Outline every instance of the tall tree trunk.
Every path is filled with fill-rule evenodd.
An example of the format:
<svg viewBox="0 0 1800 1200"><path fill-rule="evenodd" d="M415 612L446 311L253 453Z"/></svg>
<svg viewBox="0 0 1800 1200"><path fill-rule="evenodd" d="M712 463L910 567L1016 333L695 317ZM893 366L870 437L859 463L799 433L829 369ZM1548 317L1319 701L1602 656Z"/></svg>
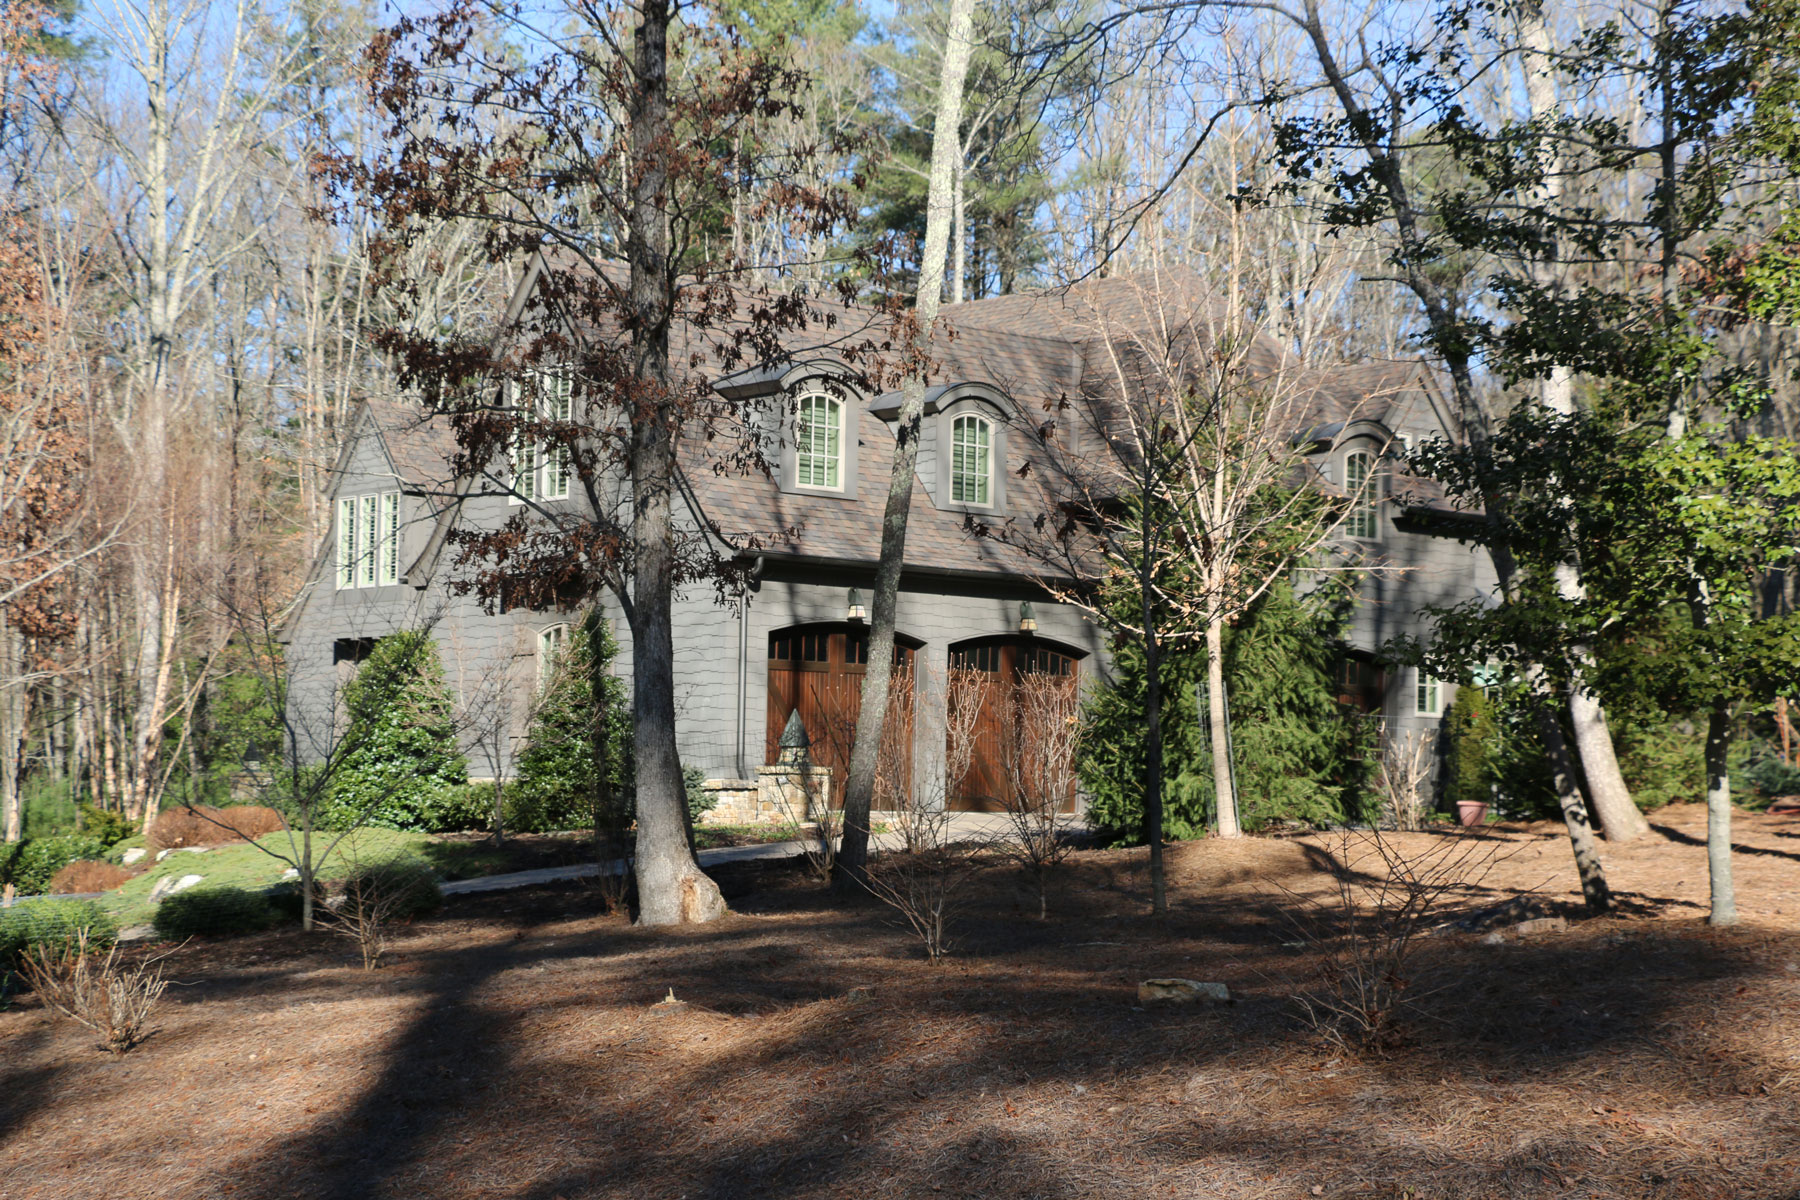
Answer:
<svg viewBox="0 0 1800 1200"><path fill-rule="evenodd" d="M954 233L954 260L951 272L951 305L959 305L964 302L969 234L965 212L965 193L966 157L959 151L958 158L954 166L954 195L951 227ZM959 140L961 132L956 131Z"/></svg>
<svg viewBox="0 0 1800 1200"><path fill-rule="evenodd" d="M1218 836L1230 839L1241 835L1228 725L1228 707L1223 668L1224 621L1215 616L1208 624L1206 635L1206 649L1208 692L1208 717L1213 779L1216 802Z"/></svg>
<svg viewBox="0 0 1800 1200"><path fill-rule="evenodd" d="M1732 704L1729 700L1715 701L1709 714L1704 754L1706 782L1707 828L1707 856L1709 873L1710 925L1729 926L1738 921L1732 873L1731 812L1730 787L1727 762L1731 735Z"/></svg>
<svg viewBox="0 0 1800 1200"><path fill-rule="evenodd" d="M1591 806L1602 833L1609 841L1626 842L1649 831L1647 822L1632 800L1620 770L1604 711L1597 697L1577 682L1569 697L1570 716ZM1548 125L1563 114L1555 82L1554 43L1540 0L1527 0L1515 9L1520 35L1527 94L1533 120ZM1540 197L1558 220L1568 164L1559 138L1553 135ZM1573 414L1573 370L1561 363L1552 366L1542 385L1541 398L1549 410L1566 415ZM1561 267L1560 239L1553 235L1546 249L1531 264L1538 283L1561 295L1565 290ZM1559 564L1556 577L1561 594L1570 600L1582 595L1578 563ZM1591 666L1592 654L1584 645L1575 651L1579 666Z"/></svg>
<svg viewBox="0 0 1800 1200"><path fill-rule="evenodd" d="M904 380L872 602L868 658L844 798L842 843L836 861L838 890L847 895L861 883L867 859L870 811L889 699L896 614L927 379L917 370ZM960 147L956 131L960 125L964 87L971 55L974 0L951 0L946 45L942 65L928 189L925 240L920 255L920 272L912 332L914 361L922 361L941 306L948 241L955 203L952 192Z"/></svg>
<svg viewBox="0 0 1800 1200"><path fill-rule="evenodd" d="M1610 842L1626 842L1649 832L1648 821L1633 800L1621 773L1605 714L1596 696L1578 683L1570 689L1570 715L1591 806L1603 836ZM1583 660L1592 658L1583 647Z"/></svg>
<svg viewBox="0 0 1800 1200"><path fill-rule="evenodd" d="M669 182L666 160L673 135L668 98L667 49L671 10L669 0L645 0L635 38L635 91L630 123L636 170L627 249L635 377L639 382L630 453L633 496L631 601L628 610L633 640L633 705L637 824L636 870L640 902L639 923L648 926L711 921L725 914L725 904L715 883L701 871L690 847L685 814L685 795L677 751L673 691L672 607L674 571L673 493L677 407L669 357L673 278L666 219Z"/></svg>
<svg viewBox="0 0 1800 1200"><path fill-rule="evenodd" d="M1552 771L1552 778L1571 845L1586 906L1590 914L1598 915L1609 910L1612 902L1590 822L1559 721L1545 698L1541 695L1535 699L1535 717Z"/></svg>

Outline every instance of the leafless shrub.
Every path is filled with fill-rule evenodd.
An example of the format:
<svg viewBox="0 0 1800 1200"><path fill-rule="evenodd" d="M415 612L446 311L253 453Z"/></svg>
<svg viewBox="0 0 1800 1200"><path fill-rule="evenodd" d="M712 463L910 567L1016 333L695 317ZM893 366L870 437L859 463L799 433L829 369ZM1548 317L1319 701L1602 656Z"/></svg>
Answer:
<svg viewBox="0 0 1800 1200"><path fill-rule="evenodd" d="M120 1056L143 1040L149 1018L167 986L160 969L161 956L127 968L117 960L117 946L110 948L104 956L90 946L88 930L80 929L67 941L31 948L21 959L21 969L34 991L50 1010L99 1034L100 1048Z"/></svg>
<svg viewBox="0 0 1800 1200"><path fill-rule="evenodd" d="M609 916L628 912L630 891L633 883L633 817L628 807L609 798L607 803L596 803L593 839L594 854L598 867L595 886Z"/></svg>
<svg viewBox="0 0 1800 1200"><path fill-rule="evenodd" d="M1422 830L1433 799L1431 785L1436 765L1436 729L1404 732L1387 740L1381 750L1377 771L1376 785L1387 820L1396 830L1411 831Z"/></svg>
<svg viewBox="0 0 1800 1200"><path fill-rule="evenodd" d="M437 907L442 897L435 877L425 863L406 857L396 857L365 864L352 860L352 871L327 898L325 909L317 918L325 927L357 943L365 971L378 969L385 954L388 936L395 925Z"/></svg>
<svg viewBox="0 0 1800 1200"><path fill-rule="evenodd" d="M932 806L933 800L921 801L919 797L940 798L947 804L952 790L967 774L974 760L978 720L994 689L992 675L969 668L953 666L943 678L946 701L944 709L944 756L932 759L926 769L931 773L893 813L893 827L907 853L917 854L934 845L941 813Z"/></svg>
<svg viewBox="0 0 1800 1200"><path fill-rule="evenodd" d="M1483 839L1446 835L1434 838L1424 849L1408 851L1378 831L1342 834L1335 849L1332 890L1323 895L1304 895L1283 887L1288 913L1301 939L1318 957L1318 973L1313 985L1297 990L1294 999L1306 1024L1338 1049L1352 1053L1379 1052L1392 1040L1402 1016L1442 989L1417 987L1414 958L1419 936L1442 921L1444 908L1477 886L1499 859L1499 845Z"/></svg>
<svg viewBox="0 0 1800 1200"><path fill-rule="evenodd" d="M978 874L985 845L982 841L953 839L949 812L915 810L910 821L917 848L880 854L870 860L864 883L873 895L894 909L922 942L929 962L936 964L951 948L951 927L971 883Z"/></svg>
<svg viewBox="0 0 1800 1200"><path fill-rule="evenodd" d="M1008 785L1005 800L1009 836L998 846L1030 875L1038 893L1040 919L1047 917L1047 896L1050 877L1072 848L1067 833L1077 785L1075 759L1080 727L1079 700L1073 677L1036 672L1024 675L1012 688L1003 723L1003 747Z"/></svg>

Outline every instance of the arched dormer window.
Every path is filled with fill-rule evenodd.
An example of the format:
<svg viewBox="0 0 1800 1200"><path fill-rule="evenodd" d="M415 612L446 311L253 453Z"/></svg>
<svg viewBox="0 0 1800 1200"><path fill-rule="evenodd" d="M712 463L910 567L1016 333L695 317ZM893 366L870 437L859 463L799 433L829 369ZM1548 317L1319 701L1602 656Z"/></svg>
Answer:
<svg viewBox="0 0 1800 1200"><path fill-rule="evenodd" d="M798 401L796 422L795 481L798 487L843 491L846 472L844 460L846 407L843 401L822 393L813 392L802 395Z"/></svg>
<svg viewBox="0 0 1800 1200"><path fill-rule="evenodd" d="M547 627L538 633L536 651L537 685L540 691L546 689L551 682L565 647L568 627L564 623Z"/></svg>
<svg viewBox="0 0 1800 1200"><path fill-rule="evenodd" d="M993 423L979 415L961 415L953 418L951 430L950 491L952 503L988 506L993 502Z"/></svg>
<svg viewBox="0 0 1800 1200"><path fill-rule="evenodd" d="M1358 539L1374 539L1378 537L1378 515L1376 510L1374 490L1375 486L1374 458L1372 454L1358 450L1346 455L1344 485L1351 506L1344 527L1347 536Z"/></svg>

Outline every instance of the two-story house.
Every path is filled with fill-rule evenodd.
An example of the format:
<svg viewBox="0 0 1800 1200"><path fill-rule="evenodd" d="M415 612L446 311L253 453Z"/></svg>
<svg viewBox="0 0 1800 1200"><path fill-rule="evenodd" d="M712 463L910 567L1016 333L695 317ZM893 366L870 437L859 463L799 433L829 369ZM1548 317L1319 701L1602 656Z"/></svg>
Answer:
<svg viewBox="0 0 1800 1200"><path fill-rule="evenodd" d="M711 586L690 587L677 598L674 615L678 742L683 760L730 793L777 759L777 738L798 709L820 764L840 771L847 759L866 655L866 604L876 565L900 396L861 394L826 346L796 343L781 368L714 380L719 392L778 426L771 473L714 472L698 447L685 449L680 518L742 559L754 583L742 595L721 601ZM952 665L1008 675L1046 669L1092 684L1108 674L1106 636L1076 608L1054 602L1039 581L1042 568L998 540L971 535L970 519L997 526L1044 499L1022 485L1046 402L1090 388L1106 369L1103 326L1088 319L1135 285L1100 280L1064 293L975 300L946 310L955 336L939 338L919 454L897 621L900 660L908 666L911 787L922 804L992 808L990 769L942 779L946 676ZM337 468L333 526L286 630L292 718L316 755L333 737L335 693L379 635L428 623L438 639L449 682L464 704L485 709L469 733L472 774L502 772L525 728L531 697L567 637L569 616L521 609L491 613L449 587L452 529L503 523L523 494L539 505L584 504L560 463L522 455L503 487L449 476L455 444L443 421L389 400L363 405ZM1415 527L1422 488L1399 475L1394 449L1440 431L1430 379L1416 363L1382 363L1339 369L1320 387L1308 427L1297 430L1324 479L1358 499L1331 554L1383 568L1367 573L1343 664L1342 697L1402 728L1436 724L1453 689L1409 670L1390 673L1377 666L1377 650L1394 633L1421 633L1419 609L1487 593L1492 577L1476 551ZM622 647L617 668L628 675L629 634L610 601L601 600Z"/></svg>

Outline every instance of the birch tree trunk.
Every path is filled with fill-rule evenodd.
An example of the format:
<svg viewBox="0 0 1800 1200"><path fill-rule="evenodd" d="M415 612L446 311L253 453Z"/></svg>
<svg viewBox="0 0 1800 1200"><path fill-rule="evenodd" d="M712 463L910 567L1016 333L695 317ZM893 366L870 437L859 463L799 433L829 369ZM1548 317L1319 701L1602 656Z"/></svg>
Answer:
<svg viewBox="0 0 1800 1200"><path fill-rule="evenodd" d="M632 634L633 704L637 826L636 863L641 925L651 926L706 922L722 917L727 910L716 884L699 869L688 838L684 789L676 744L673 690L672 609L674 570L673 496L676 416L669 347L673 303L667 220L670 180L666 160L674 134L669 110L667 49L671 12L669 0L645 0L634 40L636 83L630 125L636 169L627 249L635 377L640 383L629 454L633 490L631 598L627 611Z"/></svg>
<svg viewBox="0 0 1800 1200"><path fill-rule="evenodd" d="M1728 769L1732 708L1728 700L1715 701L1709 715L1704 755L1705 761L1707 817L1707 854L1709 874L1710 925L1717 926L1735 925L1738 921L1732 872L1731 823L1732 818Z"/></svg>
<svg viewBox="0 0 1800 1200"><path fill-rule="evenodd" d="M1597 915L1611 909L1611 897L1597 849L1587 810L1574 775L1574 765L1569 755L1561 727L1545 698L1540 695L1536 700L1536 721L1552 771L1552 778L1571 845L1586 906L1589 912Z"/></svg>
<svg viewBox="0 0 1800 1200"><path fill-rule="evenodd" d="M1208 623L1206 634L1206 649L1208 688L1208 715L1213 777L1216 802L1218 836L1228 838L1242 836L1233 774L1228 726L1228 708L1223 669L1224 620L1215 615Z"/></svg>
<svg viewBox="0 0 1800 1200"><path fill-rule="evenodd" d="M861 705L845 790L842 844L837 859L837 888L846 895L860 885L867 859L870 810L890 691L896 613L927 380L919 369L904 380L872 602L868 659L861 692ZM912 361L922 361L940 310L950 230L958 200L954 194L959 168L961 119L964 87L972 52L973 0L951 0L942 65L928 185L925 235L909 350Z"/></svg>
<svg viewBox="0 0 1800 1200"><path fill-rule="evenodd" d="M8 619L4 608L0 608L0 839L7 843L17 843L22 837L21 761L25 728L29 710L29 691L22 678L24 665L24 638L16 626Z"/></svg>

